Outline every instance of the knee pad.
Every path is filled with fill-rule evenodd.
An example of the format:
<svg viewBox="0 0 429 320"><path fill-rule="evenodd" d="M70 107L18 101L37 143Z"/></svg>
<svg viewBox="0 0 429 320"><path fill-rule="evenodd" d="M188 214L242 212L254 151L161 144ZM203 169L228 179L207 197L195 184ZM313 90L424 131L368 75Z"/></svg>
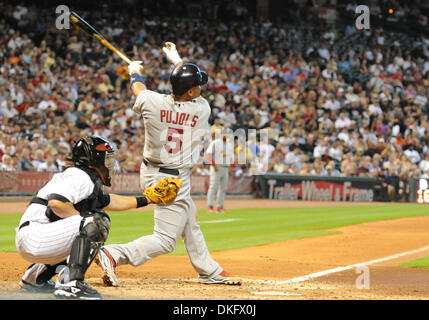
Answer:
<svg viewBox="0 0 429 320"><path fill-rule="evenodd" d="M69 258L70 280L83 280L86 271L96 256L101 247L107 239L110 228L110 220L107 215L96 212L92 217L92 221L82 227L80 232L73 242Z"/></svg>
<svg viewBox="0 0 429 320"><path fill-rule="evenodd" d="M106 213L102 213L96 212L92 217L93 220L81 228L80 235L86 236L88 238L92 241L97 242L102 242L102 245L106 241L109 233L110 227L110 220Z"/></svg>

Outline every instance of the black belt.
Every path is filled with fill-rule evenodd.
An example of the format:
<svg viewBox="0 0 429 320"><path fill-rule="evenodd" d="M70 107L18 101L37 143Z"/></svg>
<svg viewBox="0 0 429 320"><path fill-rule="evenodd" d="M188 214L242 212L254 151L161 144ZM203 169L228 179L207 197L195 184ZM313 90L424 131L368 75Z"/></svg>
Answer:
<svg viewBox="0 0 429 320"><path fill-rule="evenodd" d="M48 200L43 199L38 197L33 197L29 204L29 205L34 204L38 204L47 206L48 204ZM30 221L26 221L19 226L18 230L20 230L24 227L28 226L30 223Z"/></svg>
<svg viewBox="0 0 429 320"><path fill-rule="evenodd" d="M179 170L175 169L171 169L165 168L160 167L159 170L159 172L171 175L178 176L180 175ZM149 162L145 160L143 160L143 163L146 165L144 166L148 166Z"/></svg>
<svg viewBox="0 0 429 320"><path fill-rule="evenodd" d="M43 199L38 197L34 197L34 199L33 197L29 204L34 204L34 203L43 205L47 206L48 204L48 200Z"/></svg>
<svg viewBox="0 0 429 320"><path fill-rule="evenodd" d="M24 227L28 226L30 223L30 221L27 221L23 223L19 226L18 230L20 230Z"/></svg>

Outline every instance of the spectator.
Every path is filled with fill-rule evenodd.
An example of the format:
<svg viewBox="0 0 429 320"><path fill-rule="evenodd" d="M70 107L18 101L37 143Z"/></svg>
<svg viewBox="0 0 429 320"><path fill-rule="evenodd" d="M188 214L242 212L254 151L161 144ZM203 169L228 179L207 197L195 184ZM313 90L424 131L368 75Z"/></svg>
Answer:
<svg viewBox="0 0 429 320"><path fill-rule="evenodd" d="M270 161L268 167L268 172L283 173L287 173L288 171L288 167L286 163L282 161L282 156L280 153L276 153Z"/></svg>
<svg viewBox="0 0 429 320"><path fill-rule="evenodd" d="M409 145L404 152L405 156L413 162L411 163L418 164L421 160L420 155L418 151L415 150L413 145Z"/></svg>
<svg viewBox="0 0 429 320"><path fill-rule="evenodd" d="M383 112L378 101L373 101L369 106L368 110L371 116L372 115L381 115Z"/></svg>
<svg viewBox="0 0 429 320"><path fill-rule="evenodd" d="M343 127L337 137L340 140L343 142L343 146L348 148L350 149L353 145L354 142L352 137L353 129L348 129L347 127Z"/></svg>
<svg viewBox="0 0 429 320"><path fill-rule="evenodd" d="M346 104L350 104L355 101L359 101L359 97L358 95L354 93L354 90L352 86L350 86L347 88L347 92L345 96L346 100Z"/></svg>
<svg viewBox="0 0 429 320"><path fill-rule="evenodd" d="M21 156L18 163L20 169L24 171L32 171L36 170L36 169L33 164L33 163L30 158L30 149L28 148L23 148Z"/></svg>
<svg viewBox="0 0 429 320"><path fill-rule="evenodd" d="M66 153L62 150L61 150L59 151L58 152L57 157L55 160L55 165L58 169L58 171L62 172L67 166L66 155L65 157Z"/></svg>
<svg viewBox="0 0 429 320"><path fill-rule="evenodd" d="M311 172L312 168L310 163L304 162L306 163L303 163L302 167L299 171L299 174L302 175L309 175Z"/></svg>
<svg viewBox="0 0 429 320"><path fill-rule="evenodd" d="M211 127L211 134L214 139L214 137L215 133L220 134L220 133L224 126L223 121L222 119L216 118L214 121L213 125Z"/></svg>
<svg viewBox="0 0 429 320"><path fill-rule="evenodd" d="M41 162L37 167L37 171L42 172L58 172L59 170L59 169L55 161L55 160L54 156L49 154L46 159L46 162Z"/></svg>
<svg viewBox="0 0 429 320"><path fill-rule="evenodd" d="M33 161L32 162L33 167L38 171L40 165L44 164L46 162L44 158L44 154L42 150L39 149L35 151L35 156Z"/></svg>
<svg viewBox="0 0 429 320"><path fill-rule="evenodd" d="M329 109L331 111L338 111L341 107L340 102L334 98L333 94L330 94L327 99L325 103L324 102L324 107L325 109Z"/></svg>
<svg viewBox="0 0 429 320"><path fill-rule="evenodd" d="M260 155L260 150L261 152L259 145L256 140L255 137L250 137L249 135L248 141L246 145L246 146L250 151L252 154L252 159Z"/></svg>
<svg viewBox="0 0 429 320"><path fill-rule="evenodd" d="M321 138L314 149L313 154L314 159L315 158L321 158L325 153L328 149L328 145L327 140L324 139L326 138L322 138L322 140Z"/></svg>
<svg viewBox="0 0 429 320"><path fill-rule="evenodd" d="M341 112L339 117L335 122L335 128L338 129L346 128L350 127L351 121L346 115L344 112Z"/></svg>
<svg viewBox="0 0 429 320"><path fill-rule="evenodd" d="M286 154L284 162L286 163L284 164L290 165L295 162L299 161L300 153L300 149L298 148L296 148L292 151L290 151Z"/></svg>
<svg viewBox="0 0 429 320"><path fill-rule="evenodd" d="M425 158L420 161L418 165L418 166L421 171L422 172L426 173L429 169L429 153L428 151L425 155Z"/></svg>
<svg viewBox="0 0 429 320"><path fill-rule="evenodd" d="M329 161L325 168L326 172L326 175L333 176L338 176L340 175L340 171L337 168L337 166L333 160Z"/></svg>
<svg viewBox="0 0 429 320"><path fill-rule="evenodd" d="M230 128L234 126L236 123L236 119L235 114L231 112L231 108L229 107L224 107L226 108L222 111L218 113L217 117L223 121L225 125L225 126Z"/></svg>
<svg viewBox="0 0 429 320"><path fill-rule="evenodd" d="M371 172L371 176L375 178L376 180L374 187L374 200L377 201L385 201L388 199L387 184L385 181L385 176L384 169L380 168L373 168L375 169Z"/></svg>
<svg viewBox="0 0 429 320"><path fill-rule="evenodd" d="M0 171L12 171L16 170L12 163L12 157L6 154L2 156L2 161L0 164Z"/></svg>
<svg viewBox="0 0 429 320"><path fill-rule="evenodd" d="M342 146L339 140L335 140L331 145L329 148L328 153L329 157L338 163L341 162L343 155Z"/></svg>
<svg viewBox="0 0 429 320"><path fill-rule="evenodd" d="M311 169L310 174L315 175L320 175L318 176L324 175L328 174L327 173L320 159L321 158L316 158L313 163L313 168Z"/></svg>
<svg viewBox="0 0 429 320"><path fill-rule="evenodd" d="M357 175L357 168L356 164L353 159L353 155L350 153L346 153L343 160L341 163L341 171L342 175Z"/></svg>
<svg viewBox="0 0 429 320"><path fill-rule="evenodd" d="M393 168L389 168L388 173L385 179L385 181L387 185L387 193L390 201L396 201L400 195L399 193L400 183L400 178L396 173L395 169Z"/></svg>
<svg viewBox="0 0 429 320"><path fill-rule="evenodd" d="M87 115L92 113L94 109L93 99L92 94L91 92L88 92L83 99L79 104L77 110L80 113L84 115Z"/></svg>

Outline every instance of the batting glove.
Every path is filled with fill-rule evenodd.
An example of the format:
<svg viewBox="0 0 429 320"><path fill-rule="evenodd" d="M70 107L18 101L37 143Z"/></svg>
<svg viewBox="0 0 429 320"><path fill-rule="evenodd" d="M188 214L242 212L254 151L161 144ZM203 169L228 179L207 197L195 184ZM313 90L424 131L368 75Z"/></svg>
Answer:
<svg viewBox="0 0 429 320"><path fill-rule="evenodd" d="M141 75L143 70L142 61L133 61L132 63L128 65L128 71L130 75L134 73Z"/></svg>
<svg viewBox="0 0 429 320"><path fill-rule="evenodd" d="M182 63L182 59L181 59L174 43L170 42L165 42L165 46L162 49L164 53L165 53L168 60L176 66L178 63Z"/></svg>

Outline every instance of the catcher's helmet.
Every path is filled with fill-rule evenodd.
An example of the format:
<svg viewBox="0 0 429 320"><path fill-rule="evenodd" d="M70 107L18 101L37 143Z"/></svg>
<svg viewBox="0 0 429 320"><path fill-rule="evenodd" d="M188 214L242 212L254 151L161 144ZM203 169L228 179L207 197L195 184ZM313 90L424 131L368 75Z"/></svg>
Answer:
<svg viewBox="0 0 429 320"><path fill-rule="evenodd" d="M104 185L111 186L111 179L110 172L113 168L114 161L113 156L114 152L109 141L97 136L85 137L78 140L72 148L72 156L70 160L77 166L84 166L95 170L99 175Z"/></svg>
<svg viewBox="0 0 429 320"><path fill-rule="evenodd" d="M190 63L186 63L182 65L174 69L174 70L170 76L170 80L172 87L174 96L180 96L193 87L206 84L208 80L208 77L206 72L200 70L197 65Z"/></svg>

